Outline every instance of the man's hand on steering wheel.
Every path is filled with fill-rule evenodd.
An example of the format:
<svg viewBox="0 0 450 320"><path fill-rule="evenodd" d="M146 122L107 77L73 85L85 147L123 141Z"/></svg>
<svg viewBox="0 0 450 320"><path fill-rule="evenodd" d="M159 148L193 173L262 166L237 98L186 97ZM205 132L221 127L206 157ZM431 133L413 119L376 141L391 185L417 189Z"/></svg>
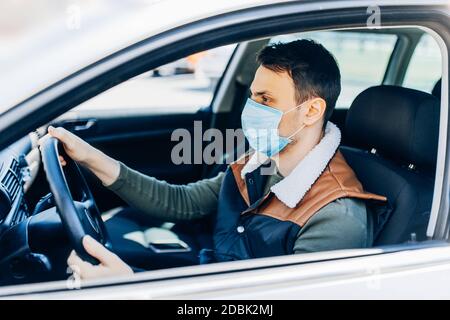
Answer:
<svg viewBox="0 0 450 320"><path fill-rule="evenodd" d="M53 137L59 140L62 144L66 153L70 158L88 169L98 177L105 186L112 184L117 178L120 172L120 166L118 162L92 146L71 132L61 127L55 128L51 126L48 129L49 136ZM61 157L60 159L63 165L64 165L67 160Z"/></svg>
<svg viewBox="0 0 450 320"><path fill-rule="evenodd" d="M71 269L79 275L81 279L95 278L108 276L132 274L133 270L116 255L107 249L99 242L88 234L92 234L104 243L109 243L106 229L88 187L74 161L90 170L106 185L113 183L119 175L120 167L118 162L103 153L72 133L63 128L49 127L48 135L41 139L40 144L44 165L49 183L52 190L61 219L78 254L73 250L67 261ZM58 162L69 170L75 184L76 189L83 195L83 199L76 201L72 198L69 186L62 169ZM63 145L66 158L59 154L55 140L49 141L53 136Z"/></svg>
<svg viewBox="0 0 450 320"><path fill-rule="evenodd" d="M105 247L90 236L85 236L83 239L83 245L88 253L99 261L99 265L94 265L81 259L76 253L75 251L72 251L67 261L68 266L72 269L72 271L82 279L92 279L101 277L125 275L129 275L133 274L132 269L115 254L105 248Z"/></svg>
<svg viewBox="0 0 450 320"><path fill-rule="evenodd" d="M48 131L49 135L58 139L62 144L67 155L72 159L82 165L85 165L89 158L89 153L93 153L97 150L86 142L74 134L67 130L61 127L55 128L49 125ZM61 156L61 158L65 163L65 161Z"/></svg>

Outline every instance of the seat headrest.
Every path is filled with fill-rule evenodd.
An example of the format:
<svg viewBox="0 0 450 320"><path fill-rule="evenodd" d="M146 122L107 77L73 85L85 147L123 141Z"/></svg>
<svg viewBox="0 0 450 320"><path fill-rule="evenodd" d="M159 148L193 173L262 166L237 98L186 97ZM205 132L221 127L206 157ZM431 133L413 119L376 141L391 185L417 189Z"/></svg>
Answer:
<svg viewBox="0 0 450 320"><path fill-rule="evenodd" d="M346 121L346 136L351 145L368 150L374 149L388 159L397 160L405 164L410 164L426 168L434 168L436 164L439 128L440 104L439 100L430 94L416 90L395 86L382 86L368 88L357 96L349 109Z"/></svg>
<svg viewBox="0 0 450 320"><path fill-rule="evenodd" d="M435 84L432 90L431 94L439 99L441 99L441 79L439 79Z"/></svg>

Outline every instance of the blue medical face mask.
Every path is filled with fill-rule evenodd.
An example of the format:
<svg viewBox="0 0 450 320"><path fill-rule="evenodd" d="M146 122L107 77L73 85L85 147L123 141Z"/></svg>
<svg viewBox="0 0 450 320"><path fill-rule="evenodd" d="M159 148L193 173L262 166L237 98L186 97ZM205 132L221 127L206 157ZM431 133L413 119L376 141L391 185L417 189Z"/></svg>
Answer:
<svg viewBox="0 0 450 320"><path fill-rule="evenodd" d="M293 141L291 138L305 127L304 125L287 137L282 137L278 135L278 127L283 115L303 106L307 101L285 112L260 104L249 98L248 98L241 115L242 127L244 133L251 147L255 150L271 157L277 154Z"/></svg>

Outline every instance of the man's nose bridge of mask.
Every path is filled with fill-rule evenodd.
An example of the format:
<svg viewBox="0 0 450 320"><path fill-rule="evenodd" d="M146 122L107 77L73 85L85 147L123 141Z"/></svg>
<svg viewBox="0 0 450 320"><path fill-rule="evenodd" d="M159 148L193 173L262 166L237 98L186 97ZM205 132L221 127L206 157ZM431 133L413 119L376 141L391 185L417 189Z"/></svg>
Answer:
<svg viewBox="0 0 450 320"><path fill-rule="evenodd" d="M296 106L284 112L278 109L266 106L266 110L269 108L275 111L279 112L279 117L276 128L259 128L255 130L249 130L255 135L261 134L265 132L267 135L267 132L272 131L278 133L279 127L281 123L282 119L283 116L288 113L299 108L301 108L309 102L309 100L307 100ZM292 134L287 137L290 138L294 135L301 131L305 126L304 124L302 127L298 129ZM251 101L255 102L254 100Z"/></svg>

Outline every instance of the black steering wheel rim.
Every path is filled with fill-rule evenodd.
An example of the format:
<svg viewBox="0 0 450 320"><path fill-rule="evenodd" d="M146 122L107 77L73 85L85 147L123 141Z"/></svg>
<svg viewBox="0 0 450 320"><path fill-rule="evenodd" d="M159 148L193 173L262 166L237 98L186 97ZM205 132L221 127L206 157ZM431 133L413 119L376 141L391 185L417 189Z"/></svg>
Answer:
<svg viewBox="0 0 450 320"><path fill-rule="evenodd" d="M48 137L41 144L41 151L43 164L49 186L54 198L57 211L71 243L78 255L84 260L93 263L99 263L96 259L90 256L85 250L82 244L82 240L84 236L89 235L111 250L111 243L106 228L91 192L76 162L66 155L64 149L56 138ZM66 161L65 169L61 164L59 158L60 153ZM79 201L74 200L72 193L76 193ZM69 183L66 175L70 175Z"/></svg>

